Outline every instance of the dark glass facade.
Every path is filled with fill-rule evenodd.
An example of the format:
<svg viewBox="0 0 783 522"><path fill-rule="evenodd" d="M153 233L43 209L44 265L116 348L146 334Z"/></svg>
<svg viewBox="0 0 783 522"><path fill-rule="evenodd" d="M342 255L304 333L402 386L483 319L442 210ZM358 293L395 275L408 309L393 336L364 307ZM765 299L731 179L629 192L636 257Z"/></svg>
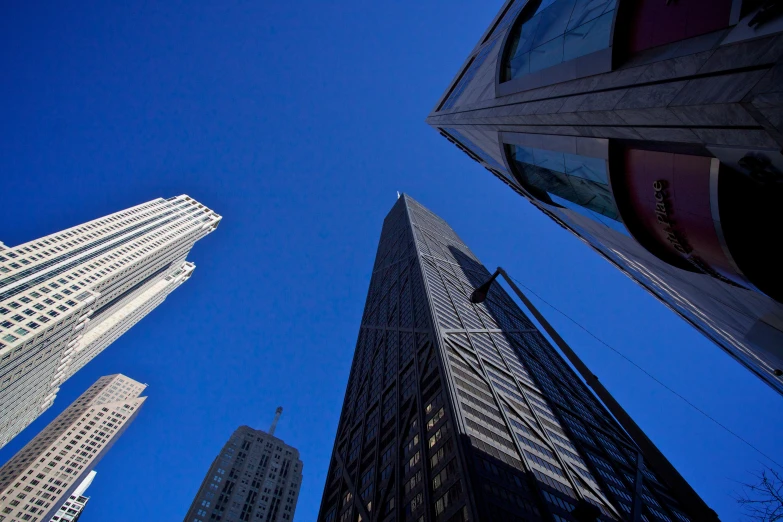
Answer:
<svg viewBox="0 0 783 522"><path fill-rule="evenodd" d="M779 271L783 258L777 238L783 219L783 15L752 0L697 0L667 3L654 0L508 0L426 122L553 219L578 236L778 392L783 393L783 284Z"/></svg>
<svg viewBox="0 0 783 522"><path fill-rule="evenodd" d="M515 79L609 47L611 42L612 28L617 0L535 0L527 2L511 36L511 40L508 46L508 55L503 67L503 81Z"/></svg>
<svg viewBox="0 0 783 522"><path fill-rule="evenodd" d="M489 278L489 272L445 222L405 194L400 197L384 222L318 519L322 522L412 521L416 522L513 521L574 521L573 510L581 503L596 509L598 520L694 521L655 472L646 467L636 447L521 310L499 286L495 286L484 303L476 306L468 299L474 288Z"/></svg>

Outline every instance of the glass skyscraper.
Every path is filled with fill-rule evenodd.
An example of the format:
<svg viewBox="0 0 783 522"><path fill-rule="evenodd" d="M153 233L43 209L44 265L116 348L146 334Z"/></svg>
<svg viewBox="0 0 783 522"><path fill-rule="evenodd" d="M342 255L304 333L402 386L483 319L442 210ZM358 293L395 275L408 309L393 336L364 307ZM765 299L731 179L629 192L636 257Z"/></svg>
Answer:
<svg viewBox="0 0 783 522"><path fill-rule="evenodd" d="M783 13L751 0L691 0L684 2L641 0L507 0L426 120L451 142L550 217L581 239L781 394L783 389L783 282L778 270L783 260L777 233L783 222Z"/></svg>
<svg viewBox="0 0 783 522"><path fill-rule="evenodd" d="M511 298L496 284L483 304L471 304L470 293L491 275L447 223L409 197L402 194L384 222L318 518L318 522L399 521L430 522L497 521L575 521L578 511L594 511L593 520L698 521L653 469L648 468L635 445Z"/></svg>

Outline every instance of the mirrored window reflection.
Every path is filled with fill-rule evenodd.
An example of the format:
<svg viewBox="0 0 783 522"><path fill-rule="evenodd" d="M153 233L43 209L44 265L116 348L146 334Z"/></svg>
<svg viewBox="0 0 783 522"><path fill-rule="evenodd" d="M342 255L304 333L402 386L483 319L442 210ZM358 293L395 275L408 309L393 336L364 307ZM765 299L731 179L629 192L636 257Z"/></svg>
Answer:
<svg viewBox="0 0 783 522"><path fill-rule="evenodd" d="M525 187L540 198L545 194L552 200L561 199L618 222L621 220L608 185L607 163L605 159L589 157L555 151L531 148L518 145L508 145L510 156Z"/></svg>
<svg viewBox="0 0 783 522"><path fill-rule="evenodd" d="M581 206L550 193L549 195L553 202L563 207L573 211L581 215L589 218L608 227L615 231L619 232L626 236L631 237L630 234L623 223L614 219L604 216L587 208Z"/></svg>
<svg viewBox="0 0 783 522"><path fill-rule="evenodd" d="M503 71L503 81L519 78L529 74L587 54L595 52L610 46L612 24L617 0L539 0L539 4L532 15L527 15L527 20L517 25L509 41L510 50Z"/></svg>

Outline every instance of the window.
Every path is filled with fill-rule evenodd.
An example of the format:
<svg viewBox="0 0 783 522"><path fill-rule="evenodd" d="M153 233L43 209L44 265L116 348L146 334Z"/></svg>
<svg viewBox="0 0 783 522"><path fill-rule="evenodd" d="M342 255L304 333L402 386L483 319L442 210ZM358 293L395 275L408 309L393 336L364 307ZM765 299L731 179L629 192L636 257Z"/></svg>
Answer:
<svg viewBox="0 0 783 522"><path fill-rule="evenodd" d="M450 453L451 446L451 442L449 439L444 445L439 448L437 452L430 457L430 468L433 469L439 464L444 461L446 456Z"/></svg>
<svg viewBox="0 0 783 522"><path fill-rule="evenodd" d="M501 81L509 81L609 47L616 1L612 0L535 0L524 8L509 38L501 74Z"/></svg>
<svg viewBox="0 0 783 522"><path fill-rule="evenodd" d="M373 467L372 467L362 475L361 480L361 487L363 487L367 484L372 481L373 476L375 468Z"/></svg>
<svg viewBox="0 0 783 522"><path fill-rule="evenodd" d="M405 485L405 494L407 494L417 485L422 482L422 471L418 470L408 481Z"/></svg>
<svg viewBox="0 0 783 522"><path fill-rule="evenodd" d="M524 187L536 197L546 203L559 205L570 209L589 213L588 216L613 228L625 229L617 224L621 221L608 182L607 160L601 158L595 158L573 154L518 145L506 145L510 161Z"/></svg>
<svg viewBox="0 0 783 522"><path fill-rule="evenodd" d="M423 503L423 493L419 493L413 497L410 502L409 506L410 507L406 510L408 515L416 511Z"/></svg>
<svg viewBox="0 0 783 522"><path fill-rule="evenodd" d="M460 482L457 482L442 496L436 500L435 505L435 509L436 515L440 515L451 505L458 499L461 493L461 486Z"/></svg>
<svg viewBox="0 0 783 522"><path fill-rule="evenodd" d="M416 465L420 460L421 452L417 451L406 463L405 471L406 473Z"/></svg>
<svg viewBox="0 0 783 522"><path fill-rule="evenodd" d="M445 434L448 426L444 425L435 432L429 439L428 443L428 447L431 448L440 441Z"/></svg>
<svg viewBox="0 0 783 522"><path fill-rule="evenodd" d="M411 451L415 448L419 441L419 436L417 433L408 443L406 449L406 453L410 452Z"/></svg>
<svg viewBox="0 0 783 522"><path fill-rule="evenodd" d="M433 487L432 486L433 491L437 491L447 480L449 477L454 475L456 470L456 460L451 460L446 467L443 468L442 471L435 476L432 481Z"/></svg>
<svg viewBox="0 0 783 522"><path fill-rule="evenodd" d="M433 428L437 423L444 415L444 410L445 409L441 408L436 413L427 423L427 430L429 430Z"/></svg>

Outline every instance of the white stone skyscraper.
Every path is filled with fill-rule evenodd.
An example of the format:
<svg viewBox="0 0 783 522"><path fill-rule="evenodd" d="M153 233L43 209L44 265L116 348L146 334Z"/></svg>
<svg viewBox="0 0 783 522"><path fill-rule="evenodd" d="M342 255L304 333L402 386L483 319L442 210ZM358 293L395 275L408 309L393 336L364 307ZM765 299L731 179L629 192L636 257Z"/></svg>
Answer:
<svg viewBox="0 0 783 522"><path fill-rule="evenodd" d="M0 448L6 444L52 404L60 385L165 299L167 295L189 278L195 267L185 259L194 243L215 229L222 217L186 195L165 199L160 198L21 245L0 250Z"/></svg>
<svg viewBox="0 0 783 522"><path fill-rule="evenodd" d="M102 377L86 391L0 469L0 522L47 522L57 515L61 506L80 489L94 467L135 418L147 397L139 397L147 386L120 374Z"/></svg>

